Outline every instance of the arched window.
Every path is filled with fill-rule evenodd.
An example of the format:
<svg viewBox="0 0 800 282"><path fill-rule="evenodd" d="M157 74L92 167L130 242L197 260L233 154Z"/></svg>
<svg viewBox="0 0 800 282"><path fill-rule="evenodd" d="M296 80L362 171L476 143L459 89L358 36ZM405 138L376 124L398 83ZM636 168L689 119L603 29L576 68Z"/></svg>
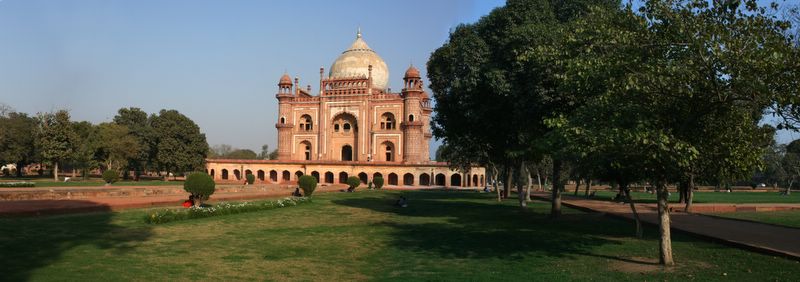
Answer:
<svg viewBox="0 0 800 282"><path fill-rule="evenodd" d="M281 124L285 124L285 117L281 117L280 120L280 122Z"/></svg>
<svg viewBox="0 0 800 282"><path fill-rule="evenodd" d="M361 180L362 184L368 184L368 177L366 173L362 172L358 174L359 179Z"/></svg>
<svg viewBox="0 0 800 282"><path fill-rule="evenodd" d="M414 175L410 173L406 173L403 177L403 185L407 186L411 186L414 185Z"/></svg>
<svg viewBox="0 0 800 282"><path fill-rule="evenodd" d="M334 124L334 130L335 132L339 132L340 128L339 124Z"/></svg>
<svg viewBox="0 0 800 282"><path fill-rule="evenodd" d="M435 185L440 186L445 186L446 182L446 176L443 174L440 173L435 176Z"/></svg>
<svg viewBox="0 0 800 282"><path fill-rule="evenodd" d="M414 116L412 113L410 116L409 114L409 121L413 122L415 117Z"/></svg>
<svg viewBox="0 0 800 282"><path fill-rule="evenodd" d="M277 183L278 181L278 175L277 171L273 170L271 170L269 174L270 174L270 181L274 183Z"/></svg>
<svg viewBox="0 0 800 282"><path fill-rule="evenodd" d="M430 186L430 176L426 173L424 173L419 176L419 185L424 186Z"/></svg>
<svg viewBox="0 0 800 282"><path fill-rule="evenodd" d="M462 186L461 181L461 175L459 174L452 174L450 178L450 187L458 187Z"/></svg>
<svg viewBox="0 0 800 282"><path fill-rule="evenodd" d="M313 128L313 124L312 120L310 116L306 114L307 115L303 115L300 117L299 126L299 130L307 131L311 131Z"/></svg>
<svg viewBox="0 0 800 282"><path fill-rule="evenodd" d="M353 159L353 151L351 146L350 145L346 145L342 147L341 156L341 160L344 161L352 161Z"/></svg>
<svg viewBox="0 0 800 282"><path fill-rule="evenodd" d="M351 125L348 123L344 123L343 128L344 132L349 132L351 128Z"/></svg>
<svg viewBox="0 0 800 282"><path fill-rule="evenodd" d="M383 153L382 154L378 156L384 156L383 160L386 161L390 162L395 160L394 155L394 145L391 141L386 141L382 143L381 144L381 145L379 153Z"/></svg>
<svg viewBox="0 0 800 282"><path fill-rule="evenodd" d="M334 174L331 172L326 172L325 175L325 183L334 183Z"/></svg>
<svg viewBox="0 0 800 282"><path fill-rule="evenodd" d="M393 114L389 112L386 112L381 115L380 129L392 130L395 129L396 124L395 119Z"/></svg>
<svg viewBox="0 0 800 282"><path fill-rule="evenodd" d="M305 160L310 160L311 158L311 147L310 145L306 145L305 148Z"/></svg>

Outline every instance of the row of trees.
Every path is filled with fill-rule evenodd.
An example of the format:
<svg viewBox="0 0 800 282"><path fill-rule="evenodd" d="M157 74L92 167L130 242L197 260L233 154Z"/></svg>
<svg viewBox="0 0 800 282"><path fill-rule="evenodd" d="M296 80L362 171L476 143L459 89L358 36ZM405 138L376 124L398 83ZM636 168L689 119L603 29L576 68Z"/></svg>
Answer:
<svg viewBox="0 0 800 282"><path fill-rule="evenodd" d="M696 181L710 182L749 176L763 164L762 157L774 134L774 128L758 125L764 114L771 113L782 119L779 128L797 129L798 111L798 50L791 23L777 17L777 5L762 8L756 1L646 0L638 11L615 0L509 0L505 6L494 10L474 24L460 25L452 31L448 41L433 53L428 64L428 73L437 103L432 132L447 145L441 154L454 165L465 168L475 164L485 165L496 175L503 175L507 190L516 185L520 206L525 206L529 167L549 158L553 188L551 215L556 218L561 212L560 196L565 180L564 166L568 163L579 179L596 179L615 182L629 198L629 184L647 181L656 187L661 234L660 262L667 265L673 264L670 239L667 184L676 184L690 211L693 186Z"/></svg>
<svg viewBox="0 0 800 282"><path fill-rule="evenodd" d="M278 154L277 149L270 151L268 145L264 144L260 153L257 153L249 149L239 149L227 144L219 144L211 147L209 152L208 157L212 159L237 159L260 160L276 160Z"/></svg>
<svg viewBox="0 0 800 282"><path fill-rule="evenodd" d="M59 167L67 166L82 171L84 175L91 169L117 170L125 172L124 176L128 178L128 172L132 171L136 180L143 171L180 173L204 168L208 147L205 136L193 121L175 110L162 110L157 114L149 115L138 108L121 108L111 122L95 124L85 121L71 121L69 112L65 110L46 113L39 113L34 117L11 110L6 106L0 118L0 163L15 163L18 169L17 176L21 176L22 168L29 164L42 162L52 165L54 179L58 180Z"/></svg>

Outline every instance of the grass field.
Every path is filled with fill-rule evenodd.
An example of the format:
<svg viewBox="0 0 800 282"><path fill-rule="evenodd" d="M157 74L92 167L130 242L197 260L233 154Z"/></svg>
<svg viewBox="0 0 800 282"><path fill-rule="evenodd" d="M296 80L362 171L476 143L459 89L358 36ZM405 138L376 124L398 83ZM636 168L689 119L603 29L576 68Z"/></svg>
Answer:
<svg viewBox="0 0 800 282"><path fill-rule="evenodd" d="M800 228L800 211L796 210L791 211L784 211L762 212L745 212L723 213L718 213L712 214L717 216L755 221Z"/></svg>
<svg viewBox="0 0 800 282"><path fill-rule="evenodd" d="M0 272L5 280L63 281L174 280L310 280L337 281L364 280L400 281L419 280L474 281L582 281L727 280L752 281L795 280L800 263L714 244L679 234L672 236L677 267L664 270L654 264L658 251L657 230L646 229L644 240L632 238L633 228L631 223L571 210L558 220L548 219L549 203L535 202L525 212L514 206L514 201L495 203L493 194L446 191L360 191L356 193L333 193L317 195L312 203L289 208L152 225L143 223L144 210L35 218L0 219ZM392 205L401 193L409 197L409 207L402 209Z"/></svg>
<svg viewBox="0 0 800 282"><path fill-rule="evenodd" d="M783 196L776 192L735 192L731 193L719 192L694 192L693 203L800 203L800 196L796 193L787 196ZM656 195L642 192L632 192L631 195L635 202L648 203L656 203ZM612 200L617 193L613 191L596 191L595 199L606 200ZM672 193L669 199L673 202L677 202L679 197L678 193ZM565 193L568 195L572 195L572 193ZM580 192L579 196L584 196Z"/></svg>

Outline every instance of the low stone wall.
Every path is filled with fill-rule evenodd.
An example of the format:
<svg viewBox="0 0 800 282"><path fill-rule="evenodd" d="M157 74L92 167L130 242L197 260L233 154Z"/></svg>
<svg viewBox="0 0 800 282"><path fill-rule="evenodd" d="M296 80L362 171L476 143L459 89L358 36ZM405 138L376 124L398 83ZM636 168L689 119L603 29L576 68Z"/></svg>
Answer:
<svg viewBox="0 0 800 282"><path fill-rule="evenodd" d="M48 188L33 188L0 190L0 201L35 200L56 200L79 199L103 198L126 197L151 197L181 195L187 195L182 186L147 186L125 187L112 187L70 187ZM258 185L218 185L215 193L228 193L251 192L265 191L283 188L288 188L288 185L268 184L262 184Z"/></svg>

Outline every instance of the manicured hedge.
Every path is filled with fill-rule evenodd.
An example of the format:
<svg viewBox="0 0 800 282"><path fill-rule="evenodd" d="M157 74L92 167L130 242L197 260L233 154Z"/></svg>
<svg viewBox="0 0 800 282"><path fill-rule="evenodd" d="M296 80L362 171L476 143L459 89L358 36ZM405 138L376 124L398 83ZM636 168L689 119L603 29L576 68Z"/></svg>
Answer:
<svg viewBox="0 0 800 282"><path fill-rule="evenodd" d="M288 197L277 201L257 202L227 203L220 203L213 206L205 207L201 207L193 206L187 209L167 209L158 211L154 211L145 216L145 222L151 224L158 224L175 221L216 216L267 210L271 209L294 206L311 201L311 198L303 197Z"/></svg>
<svg viewBox="0 0 800 282"><path fill-rule="evenodd" d="M33 182L0 182L0 187L10 188L27 187L35 187L35 183Z"/></svg>
<svg viewBox="0 0 800 282"><path fill-rule="evenodd" d="M303 195L307 197L310 197L313 193L314 192L317 185L317 181L315 177L308 175L304 175L299 178L298 183L300 187L303 191Z"/></svg>
<svg viewBox="0 0 800 282"><path fill-rule="evenodd" d="M112 184L118 181L119 179L119 172L115 170L107 170L102 173L102 177L105 182L109 184Z"/></svg>

